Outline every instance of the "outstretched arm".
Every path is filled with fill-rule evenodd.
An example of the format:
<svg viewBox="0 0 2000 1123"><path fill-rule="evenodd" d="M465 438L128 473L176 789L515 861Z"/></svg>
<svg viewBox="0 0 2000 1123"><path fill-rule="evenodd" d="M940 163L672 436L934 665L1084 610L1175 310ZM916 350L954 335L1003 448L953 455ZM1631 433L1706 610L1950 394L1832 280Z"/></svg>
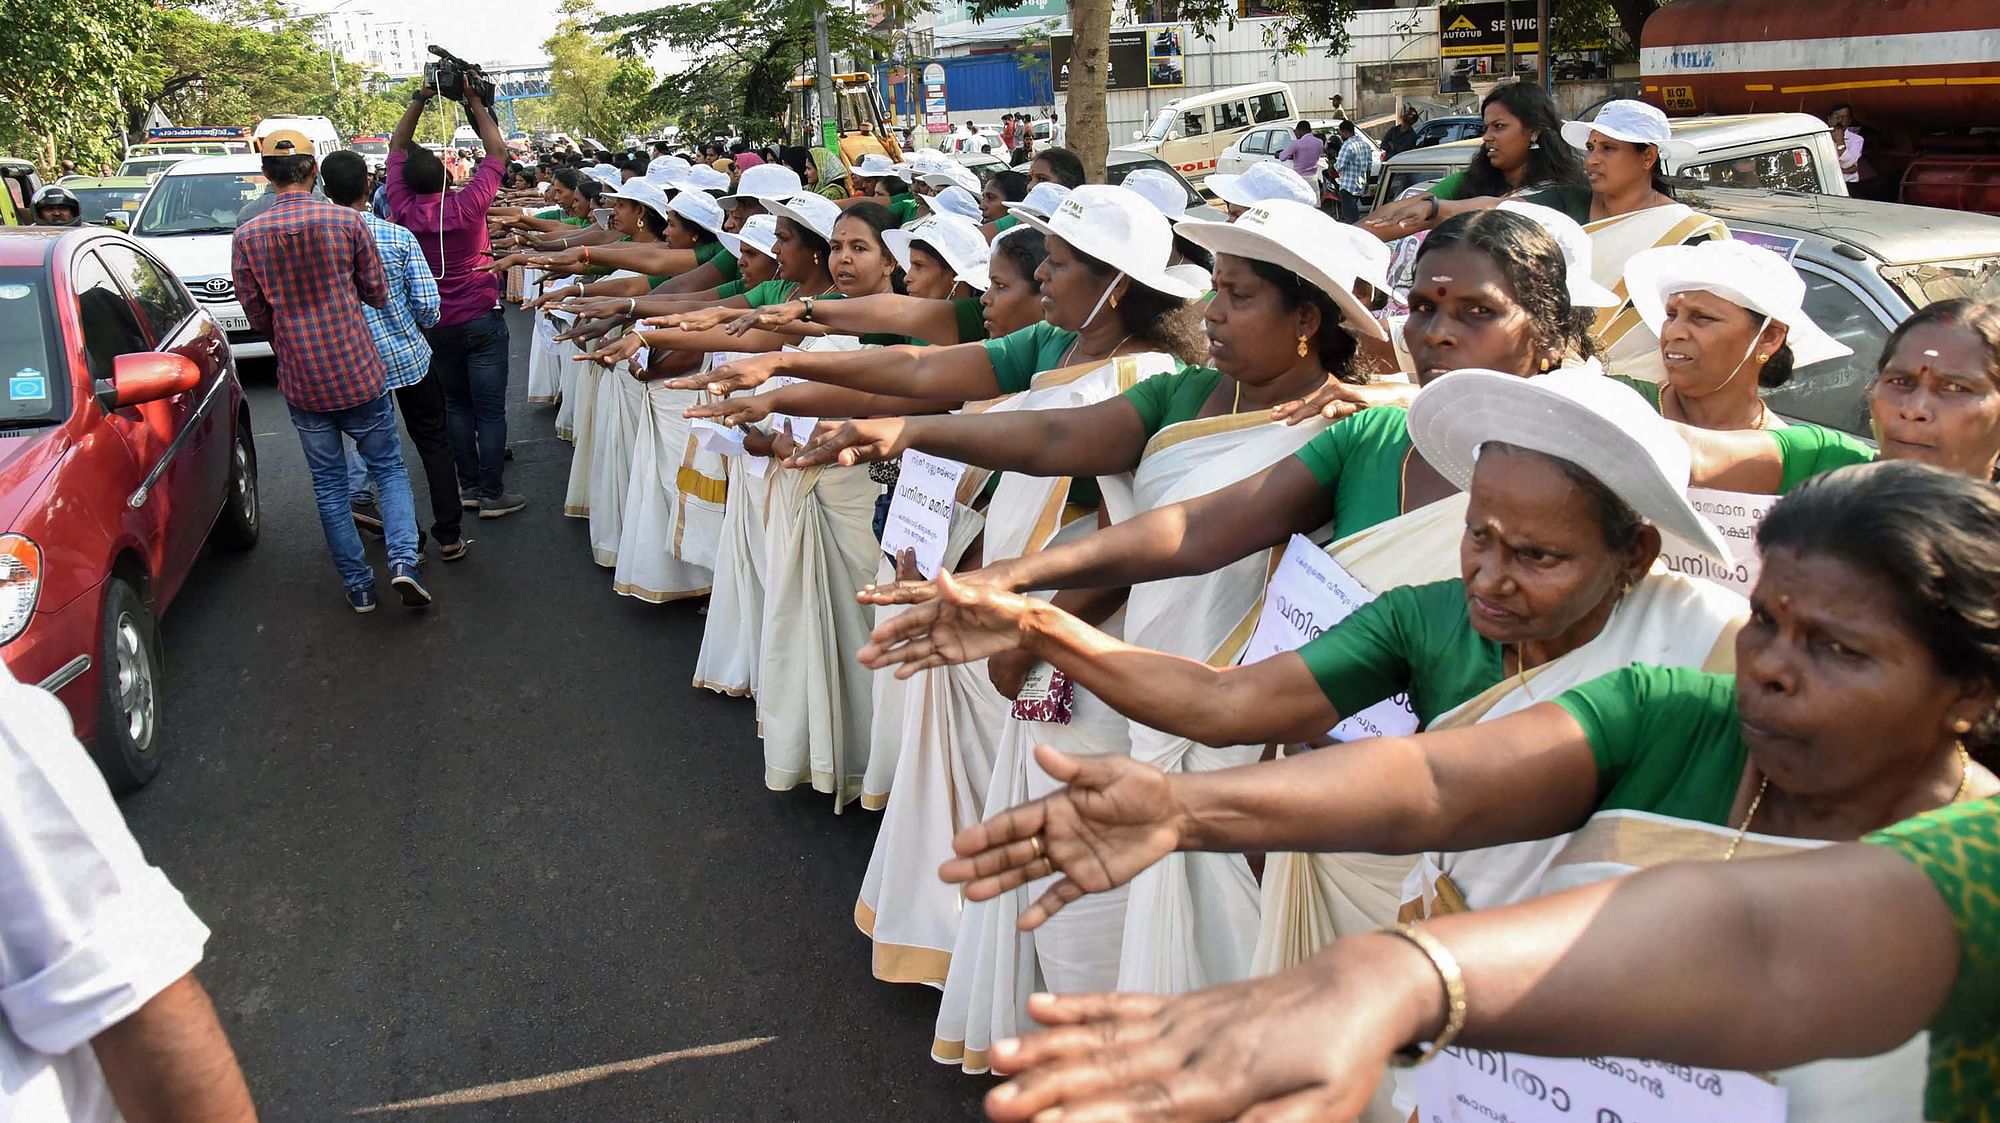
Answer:
<svg viewBox="0 0 2000 1123"><path fill-rule="evenodd" d="M772 376L781 374L888 395L963 403L996 397L1001 391L985 346L976 343L944 347L894 346L842 352L788 352L738 361L675 384L677 388L704 389L717 396L754 388ZM711 348L718 351L748 350L726 344Z"/></svg>
<svg viewBox="0 0 2000 1123"><path fill-rule="evenodd" d="M1460 1043L1548 1056L1637 1056L1702 1067L1764 1071L1826 1058L1876 1055L1907 1041L1942 1010L1964 957L1948 903L1920 870L1887 848L1858 843L1756 861L1679 863L1503 908L1442 917L1422 926L1452 954L1463 974L1467 1012ZM1438 968L1407 939L1372 933L1341 939L1311 960L1279 975L1169 998L1129 995L1035 996L1029 1012L1054 1029L994 1046L996 1068L1023 1075L986 1099L994 1120L1026 1120L1055 1105L1088 1102L1103 1111L1173 1108L1173 1119L1349 1118L1364 1103L1391 1052L1436 1037L1447 1018Z"/></svg>
<svg viewBox="0 0 2000 1123"><path fill-rule="evenodd" d="M854 421L819 434L797 459L804 466L838 463L847 467L866 461L894 459L910 448L990 469L1053 477L1113 475L1136 467L1148 438L1136 408L1121 397L1085 406L1046 410L1021 410L990 414L906 418L898 417Z"/></svg>
<svg viewBox="0 0 2000 1123"><path fill-rule="evenodd" d="M816 301L811 310L811 321L843 334L890 334L920 339L937 346L971 341L960 340L955 306L952 301L926 299L894 293L878 293L840 301ZM768 329L804 320L806 309L802 300L761 308L754 326Z"/></svg>

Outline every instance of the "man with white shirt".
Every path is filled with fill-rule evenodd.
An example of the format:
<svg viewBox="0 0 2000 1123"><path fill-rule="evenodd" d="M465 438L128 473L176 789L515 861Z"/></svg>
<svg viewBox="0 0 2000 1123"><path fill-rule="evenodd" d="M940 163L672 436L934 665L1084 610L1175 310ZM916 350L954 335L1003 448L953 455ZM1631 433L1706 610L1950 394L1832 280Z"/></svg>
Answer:
<svg viewBox="0 0 2000 1123"><path fill-rule="evenodd" d="M161 871L147 863L85 749L75 740L66 709L49 693L20 684L0 663L0 1120L51 1123L255 1123L256 1113L233 1052L194 969L209 933Z"/></svg>

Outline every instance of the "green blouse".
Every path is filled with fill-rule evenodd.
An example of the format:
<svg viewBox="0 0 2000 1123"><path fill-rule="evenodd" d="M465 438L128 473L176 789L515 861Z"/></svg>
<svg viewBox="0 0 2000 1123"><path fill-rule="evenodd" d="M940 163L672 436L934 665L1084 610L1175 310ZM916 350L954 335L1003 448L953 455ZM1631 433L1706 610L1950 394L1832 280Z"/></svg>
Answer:
<svg viewBox="0 0 2000 1123"><path fill-rule="evenodd" d="M739 279L728 281L716 288L717 299L724 300L737 296L746 295L748 288L743 280Z"/></svg>
<svg viewBox="0 0 2000 1123"><path fill-rule="evenodd" d="M1123 393L1122 397L1137 409L1148 438L1171 425L1195 419L1222 376L1219 371L1209 368L1184 365L1178 370L1148 377Z"/></svg>
<svg viewBox="0 0 2000 1123"><path fill-rule="evenodd" d="M899 226L906 226L916 218L919 212L919 204L914 194L905 192L893 195L889 207Z"/></svg>
<svg viewBox="0 0 2000 1123"><path fill-rule="evenodd" d="M1010 213L992 221L995 229L996 235L1020 224L1021 220L1018 216Z"/></svg>
<svg viewBox="0 0 2000 1123"><path fill-rule="evenodd" d="M1330 426L1293 454L1306 466L1320 485L1333 493L1335 540L1402 515L1402 483L1404 467L1412 446L1407 427L1407 409L1387 406L1362 410Z"/></svg>
<svg viewBox="0 0 2000 1123"><path fill-rule="evenodd" d="M1783 465L1778 495L1787 492L1806 479L1841 467L1873 461L1875 452L1862 442L1840 431L1808 423L1789 423L1783 427L1769 430L1778 445ZM1640 393L1657 410L1661 409L1663 384L1626 376L1611 376Z"/></svg>
<svg viewBox="0 0 2000 1123"><path fill-rule="evenodd" d="M949 343L965 343L985 340L988 336L985 327L983 306L978 298L957 298L952 301L957 333L956 339L944 342ZM916 346L928 346L932 342L912 336L898 338L898 342Z"/></svg>
<svg viewBox="0 0 2000 1123"><path fill-rule="evenodd" d="M1501 647L1472 628L1466 609L1464 581L1455 579L1422 585L1391 588L1298 649L1328 700L1344 718L1400 694L1406 694L1421 723L1426 725L1501 681L1504 676Z"/></svg>
<svg viewBox="0 0 2000 1123"><path fill-rule="evenodd" d="M1636 810L1718 825L1726 821L1748 759L1739 726L1734 675L1634 664L1568 690L1553 700L1579 723L1591 746L1598 767L1599 810Z"/></svg>
<svg viewBox="0 0 2000 1123"><path fill-rule="evenodd" d="M1038 373L1059 367L1075 340L1075 333L1057 328L1045 320L996 339L986 339L983 344L994 371L1000 393L1004 395L1024 392Z"/></svg>
<svg viewBox="0 0 2000 1123"><path fill-rule="evenodd" d="M2000 1099L2000 895L2000 799L1988 799L1948 806L1863 837L1863 842L1887 847L1912 863L1929 878L1953 916L1959 939L1960 959L1954 985L1930 1027L1929 1074L1925 1098L1925 1118L1946 1123L1984 1122Z"/></svg>

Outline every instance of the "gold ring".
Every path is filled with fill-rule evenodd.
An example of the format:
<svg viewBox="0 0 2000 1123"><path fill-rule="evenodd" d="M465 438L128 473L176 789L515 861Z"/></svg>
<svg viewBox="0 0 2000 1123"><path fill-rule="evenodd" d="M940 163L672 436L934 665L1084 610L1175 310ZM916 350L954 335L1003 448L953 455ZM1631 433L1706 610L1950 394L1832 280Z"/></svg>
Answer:
<svg viewBox="0 0 2000 1123"><path fill-rule="evenodd" d="M1044 856L1041 860L1046 867L1044 873L1039 877L1046 877L1054 875L1057 871L1056 865L1051 858Z"/></svg>
<svg viewBox="0 0 2000 1123"><path fill-rule="evenodd" d="M1032 848L1034 858L1039 859L1045 859L1046 856L1043 843L1040 835L1036 834L1031 836L1029 840Z"/></svg>

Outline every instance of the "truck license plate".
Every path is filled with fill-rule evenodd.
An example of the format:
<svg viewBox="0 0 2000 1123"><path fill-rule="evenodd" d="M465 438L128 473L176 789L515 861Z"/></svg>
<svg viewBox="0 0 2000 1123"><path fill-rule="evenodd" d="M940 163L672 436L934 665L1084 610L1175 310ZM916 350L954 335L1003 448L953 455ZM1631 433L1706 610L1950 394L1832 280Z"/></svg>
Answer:
<svg viewBox="0 0 2000 1123"><path fill-rule="evenodd" d="M1692 86L1666 86L1661 89L1666 109L1677 112L1694 112L1698 109Z"/></svg>
<svg viewBox="0 0 2000 1123"><path fill-rule="evenodd" d="M224 332L246 332L250 330L250 324L246 317L238 316L222 316L217 317L219 325Z"/></svg>

